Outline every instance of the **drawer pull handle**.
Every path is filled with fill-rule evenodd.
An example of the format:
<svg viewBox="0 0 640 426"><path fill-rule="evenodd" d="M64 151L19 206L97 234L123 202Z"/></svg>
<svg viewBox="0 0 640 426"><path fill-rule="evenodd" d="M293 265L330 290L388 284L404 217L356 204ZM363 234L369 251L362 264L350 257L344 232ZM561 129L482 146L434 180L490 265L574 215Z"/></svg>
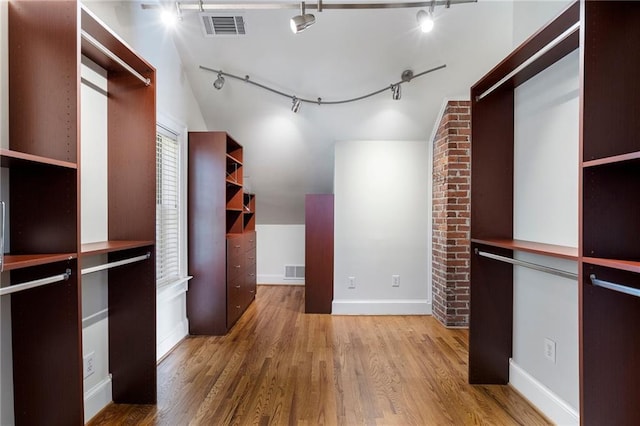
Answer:
<svg viewBox="0 0 640 426"><path fill-rule="evenodd" d="M242 287L240 285L236 285L235 288L239 289Z"/></svg>
<svg viewBox="0 0 640 426"><path fill-rule="evenodd" d="M240 305L236 305L236 309L240 310L241 308L241 306Z"/></svg>
<svg viewBox="0 0 640 426"><path fill-rule="evenodd" d="M241 267L241 265L234 265L235 268L240 269Z"/></svg>

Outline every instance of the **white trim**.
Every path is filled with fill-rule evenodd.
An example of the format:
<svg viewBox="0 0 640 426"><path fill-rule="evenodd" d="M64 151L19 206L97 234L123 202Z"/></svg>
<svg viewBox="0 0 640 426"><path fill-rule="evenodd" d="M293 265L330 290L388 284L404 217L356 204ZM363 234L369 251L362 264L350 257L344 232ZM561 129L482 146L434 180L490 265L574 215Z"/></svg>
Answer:
<svg viewBox="0 0 640 426"><path fill-rule="evenodd" d="M424 299L398 299L396 300L333 300L332 305L332 314L337 315L431 315L432 310L430 301Z"/></svg>
<svg viewBox="0 0 640 426"><path fill-rule="evenodd" d="M87 422L112 401L112 383L111 374L84 393L84 414L85 422Z"/></svg>
<svg viewBox="0 0 640 426"><path fill-rule="evenodd" d="M188 282L193 276L186 276L175 281L157 288L157 301L167 301L177 297L187 292L188 290Z"/></svg>
<svg viewBox="0 0 640 426"><path fill-rule="evenodd" d="M305 279L296 279L284 278L284 275L278 274L257 274L257 284L274 285L300 285L305 286Z"/></svg>
<svg viewBox="0 0 640 426"><path fill-rule="evenodd" d="M163 357L169 352L188 335L189 327L189 323L187 318L184 318L180 323L176 324L172 330L160 341L157 343L156 356L156 360L159 361Z"/></svg>
<svg viewBox="0 0 640 426"><path fill-rule="evenodd" d="M553 422L559 425L580 425L579 412L544 385L529 374L510 358L509 365L509 384L519 392Z"/></svg>

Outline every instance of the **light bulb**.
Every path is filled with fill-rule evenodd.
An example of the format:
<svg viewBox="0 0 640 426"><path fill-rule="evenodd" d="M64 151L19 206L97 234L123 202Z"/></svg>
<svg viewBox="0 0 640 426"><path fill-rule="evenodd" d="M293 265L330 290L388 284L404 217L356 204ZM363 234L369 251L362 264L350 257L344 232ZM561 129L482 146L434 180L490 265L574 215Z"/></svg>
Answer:
<svg viewBox="0 0 640 426"><path fill-rule="evenodd" d="M420 10L417 14L417 20L423 33L426 33L432 31L434 27L434 22L433 17L431 12L425 12L424 10Z"/></svg>

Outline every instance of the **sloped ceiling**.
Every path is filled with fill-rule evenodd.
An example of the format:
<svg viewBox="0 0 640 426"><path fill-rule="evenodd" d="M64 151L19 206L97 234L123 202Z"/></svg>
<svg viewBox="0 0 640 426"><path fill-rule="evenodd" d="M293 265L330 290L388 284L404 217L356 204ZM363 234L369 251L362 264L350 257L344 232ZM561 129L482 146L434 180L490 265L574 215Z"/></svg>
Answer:
<svg viewBox="0 0 640 426"><path fill-rule="evenodd" d="M304 222L304 194L309 193L331 193L333 188L333 160L334 144L347 140L423 140L426 148L440 107L446 98L468 98L469 87L507 54L512 48L513 3L509 1L482 1L436 9L436 26L432 33L424 34L417 29L416 9L340 10L313 11L318 21L302 33L294 34L289 30L289 20L298 10L263 10L227 11L243 15L247 35L205 37L197 12L186 12L172 35L183 63L185 78L190 82L208 129L227 131L245 147L244 166L248 189L257 195L258 224L295 224ZM402 99L392 101L390 90L362 101L339 105L304 104L296 115L291 110L291 100L239 81L228 79L222 90L213 89L216 74L202 70L200 66L223 70L304 98L332 101L357 97L399 81L402 71L409 69L416 73L441 65L447 67L402 85ZM413 185L417 191L427 190L427 182L398 182L399 185ZM158 10L145 10L149 21L158 19Z"/></svg>

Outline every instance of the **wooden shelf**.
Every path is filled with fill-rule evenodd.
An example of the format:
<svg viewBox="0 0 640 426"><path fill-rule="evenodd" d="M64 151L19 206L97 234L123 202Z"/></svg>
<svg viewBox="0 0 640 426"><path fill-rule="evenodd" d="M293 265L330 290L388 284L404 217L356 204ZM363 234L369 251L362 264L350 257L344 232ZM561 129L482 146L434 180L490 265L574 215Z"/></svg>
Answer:
<svg viewBox="0 0 640 426"><path fill-rule="evenodd" d="M82 244L81 251L81 256L88 256L119 251L155 245L154 241L121 241L107 241Z"/></svg>
<svg viewBox="0 0 640 426"><path fill-rule="evenodd" d="M230 154L226 154L226 157L229 162L230 159L230 161L239 165L242 165L242 161L238 159Z"/></svg>
<svg viewBox="0 0 640 426"><path fill-rule="evenodd" d="M17 167L29 165L42 165L55 166L70 169L77 169L77 164L75 163L44 157L6 149L0 149L1 167Z"/></svg>
<svg viewBox="0 0 640 426"><path fill-rule="evenodd" d="M640 273L640 260L636 261L629 260L609 259L586 257L582 257L583 263L586 263L610 268L615 269L627 271L629 272Z"/></svg>
<svg viewBox="0 0 640 426"><path fill-rule="evenodd" d="M4 265L3 270L8 271L53 263L77 258L76 253L59 253L55 254L38 254L16 255L4 254Z"/></svg>
<svg viewBox="0 0 640 426"><path fill-rule="evenodd" d="M587 161L583 162L583 167L585 168L601 166L624 163L640 161L640 151L636 152L608 157L600 159Z"/></svg>
<svg viewBox="0 0 640 426"><path fill-rule="evenodd" d="M517 251L527 252L546 256L578 261L578 248L556 245L535 242L522 240L494 239L471 239L472 243L480 244L507 249Z"/></svg>

